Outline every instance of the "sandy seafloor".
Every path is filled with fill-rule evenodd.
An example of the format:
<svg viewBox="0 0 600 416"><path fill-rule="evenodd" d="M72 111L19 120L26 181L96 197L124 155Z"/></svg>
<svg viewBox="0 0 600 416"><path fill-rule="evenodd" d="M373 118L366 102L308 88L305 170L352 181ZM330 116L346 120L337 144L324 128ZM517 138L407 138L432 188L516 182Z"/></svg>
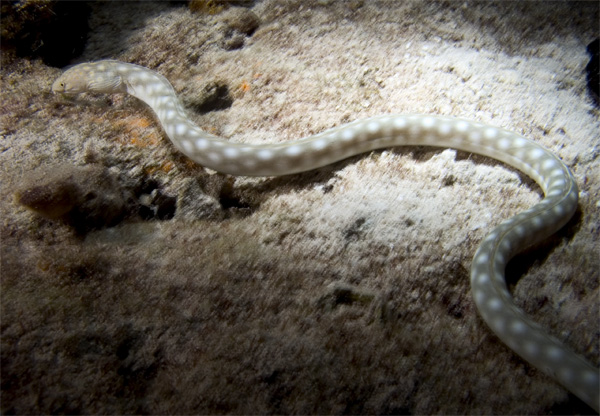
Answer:
<svg viewBox="0 0 600 416"><path fill-rule="evenodd" d="M371 152L309 173L279 178L229 178L196 166L175 150L149 109L131 97L87 95L72 103L49 92L60 70L33 59L4 56L1 74L1 263L2 413L215 413L572 414L589 412L579 400L503 346L479 317L469 291L468 269L477 245L496 224L539 201L542 191L524 175L490 159L453 150L410 147ZM509 265L508 280L516 302L536 321L597 366L599 362L600 179L599 114L585 85L586 45L598 36L598 2L467 2L285 1L263 0L249 7L261 23L237 50L222 47L230 34L226 14L192 13L184 3L92 3L89 35L83 54L71 63L110 58L147 66L166 76L187 104L196 102L208 85L226 85L233 101L228 108L203 113L190 106L190 115L203 129L235 141L261 143L290 141L360 118L389 113L422 113L463 117L519 132L553 151L572 169L580 188L579 211L563 230ZM90 198L125 199L129 215L113 226L75 230L72 223L44 218L16 203L15 193L39 188L60 193L65 180ZM157 195L176 204L173 218L130 214L141 207L152 212Z"/></svg>

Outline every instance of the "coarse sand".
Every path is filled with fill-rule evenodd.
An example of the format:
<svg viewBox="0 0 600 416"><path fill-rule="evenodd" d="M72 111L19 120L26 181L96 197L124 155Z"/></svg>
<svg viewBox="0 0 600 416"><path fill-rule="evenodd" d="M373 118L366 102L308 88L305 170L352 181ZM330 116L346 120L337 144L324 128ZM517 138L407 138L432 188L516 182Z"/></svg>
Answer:
<svg viewBox="0 0 600 416"><path fill-rule="evenodd" d="M495 160L449 149L403 147L371 152L311 172L279 178L232 178L201 168L177 152L147 107L129 96L82 96L72 100L51 94L50 85L62 72L39 59L2 52L0 111L1 337L2 413L301 414L579 414L592 411L562 387L518 357L495 337L478 315L470 294L468 271L477 245L496 224L538 202L542 193L532 180ZM600 178L600 114L586 86L587 45L599 35L599 2L556 2L292 1L261 0L223 9L173 2L91 2L86 48L71 64L108 58L144 65L168 77L188 108L192 119L205 130L238 142L273 143L301 138L356 119L388 113L420 113L458 116L510 129L546 146L571 168L580 187L580 209L563 230L510 262L506 277L517 304L538 323L597 366L599 362ZM38 214L23 206L29 202L38 208Z"/></svg>

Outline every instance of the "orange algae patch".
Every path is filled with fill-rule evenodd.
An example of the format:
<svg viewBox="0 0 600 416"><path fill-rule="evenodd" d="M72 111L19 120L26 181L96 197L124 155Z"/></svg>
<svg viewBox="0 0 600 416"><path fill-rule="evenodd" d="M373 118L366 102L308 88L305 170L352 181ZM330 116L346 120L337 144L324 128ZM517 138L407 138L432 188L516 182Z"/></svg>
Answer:
<svg viewBox="0 0 600 416"><path fill-rule="evenodd" d="M237 89L237 91L243 95L245 93L249 92L252 88L251 80L250 82L244 79L245 80L242 80ZM255 73L251 76L253 80L257 80L261 78L263 74L259 73Z"/></svg>
<svg viewBox="0 0 600 416"><path fill-rule="evenodd" d="M186 159L185 162L186 166L190 168L195 168L199 166L197 163L190 159Z"/></svg>
<svg viewBox="0 0 600 416"><path fill-rule="evenodd" d="M138 118L134 120L131 123L132 126L138 128L146 128L150 126L151 126L151 122L147 119L143 118Z"/></svg>
<svg viewBox="0 0 600 416"><path fill-rule="evenodd" d="M153 124L152 120L144 117L131 116L120 119L114 120L113 124L117 130L120 130L122 134L119 135L119 142L122 144L128 144L144 148L157 146L161 140L161 135L157 132L155 128L152 128Z"/></svg>
<svg viewBox="0 0 600 416"><path fill-rule="evenodd" d="M159 165L155 165L146 167L143 171L148 175L150 175L158 172L169 173L175 166L175 165L172 160L167 160Z"/></svg>
<svg viewBox="0 0 600 416"><path fill-rule="evenodd" d="M234 98L239 98L243 97L246 93L250 91L252 87L251 83L244 79L240 83L234 90L233 93Z"/></svg>
<svg viewBox="0 0 600 416"><path fill-rule="evenodd" d="M245 93L246 92L250 91L251 87L251 86L247 81L243 80L239 87L239 90Z"/></svg>
<svg viewBox="0 0 600 416"><path fill-rule="evenodd" d="M174 167L174 163L171 161L166 161L159 166L159 169L165 172L165 173L169 173Z"/></svg>

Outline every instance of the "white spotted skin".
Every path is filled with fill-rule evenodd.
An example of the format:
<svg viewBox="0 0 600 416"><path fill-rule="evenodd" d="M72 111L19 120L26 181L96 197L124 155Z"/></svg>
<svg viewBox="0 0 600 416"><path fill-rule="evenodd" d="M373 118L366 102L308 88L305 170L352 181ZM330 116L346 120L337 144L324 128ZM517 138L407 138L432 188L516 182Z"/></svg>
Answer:
<svg viewBox="0 0 600 416"><path fill-rule="evenodd" d="M504 271L506 264L514 254L552 234L566 224L575 212L578 202L578 189L572 174L562 161L540 145L512 132L479 123L454 118L429 115L386 115L353 122L307 138L280 144L260 145L232 143L203 131L189 120L172 86L164 77L144 67L115 61L100 61L75 66L64 73L52 86L54 92L73 94L89 91L112 93L126 92L145 102L156 114L168 137L179 150L201 165L227 174L249 176L276 176L297 173L321 167L357 154L384 147L415 145L450 147L491 157L516 168L535 180L545 193L545 198L535 206L503 222L484 239L474 257L471 269L471 290L481 316L501 340L522 357L555 379L597 411L600 407L599 390L599 370L584 359L568 349L527 317L513 302L506 286Z"/></svg>

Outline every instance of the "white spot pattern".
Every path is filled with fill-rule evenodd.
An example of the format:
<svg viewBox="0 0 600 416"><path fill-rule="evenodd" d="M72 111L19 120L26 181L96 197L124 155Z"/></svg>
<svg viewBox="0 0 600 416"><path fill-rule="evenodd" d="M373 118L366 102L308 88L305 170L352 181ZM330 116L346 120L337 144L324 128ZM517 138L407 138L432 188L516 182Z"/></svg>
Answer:
<svg viewBox="0 0 600 416"><path fill-rule="evenodd" d="M600 378L598 369L545 332L525 315L511 300L504 277L504 267L513 254L557 231L571 218L577 207L578 189L571 172L556 156L534 142L511 132L474 122L447 117L412 115L385 115L335 128L332 134L319 135L275 146L242 146L236 145L202 131L188 119L170 83L162 76L144 67L110 60L77 65L66 71L52 86L54 92L75 94L92 90L99 92L127 92L151 106L172 142L193 160L209 168L234 175L259 176L287 175L317 168L359 153L386 146L431 144L440 147L450 147L491 157L517 168L535 180L546 194L542 202L500 224L483 240L474 257L471 269L471 290L481 316L504 343L539 369L547 373L596 410L600 410ZM94 82L99 74L107 79L111 73L116 81L110 84Z"/></svg>

